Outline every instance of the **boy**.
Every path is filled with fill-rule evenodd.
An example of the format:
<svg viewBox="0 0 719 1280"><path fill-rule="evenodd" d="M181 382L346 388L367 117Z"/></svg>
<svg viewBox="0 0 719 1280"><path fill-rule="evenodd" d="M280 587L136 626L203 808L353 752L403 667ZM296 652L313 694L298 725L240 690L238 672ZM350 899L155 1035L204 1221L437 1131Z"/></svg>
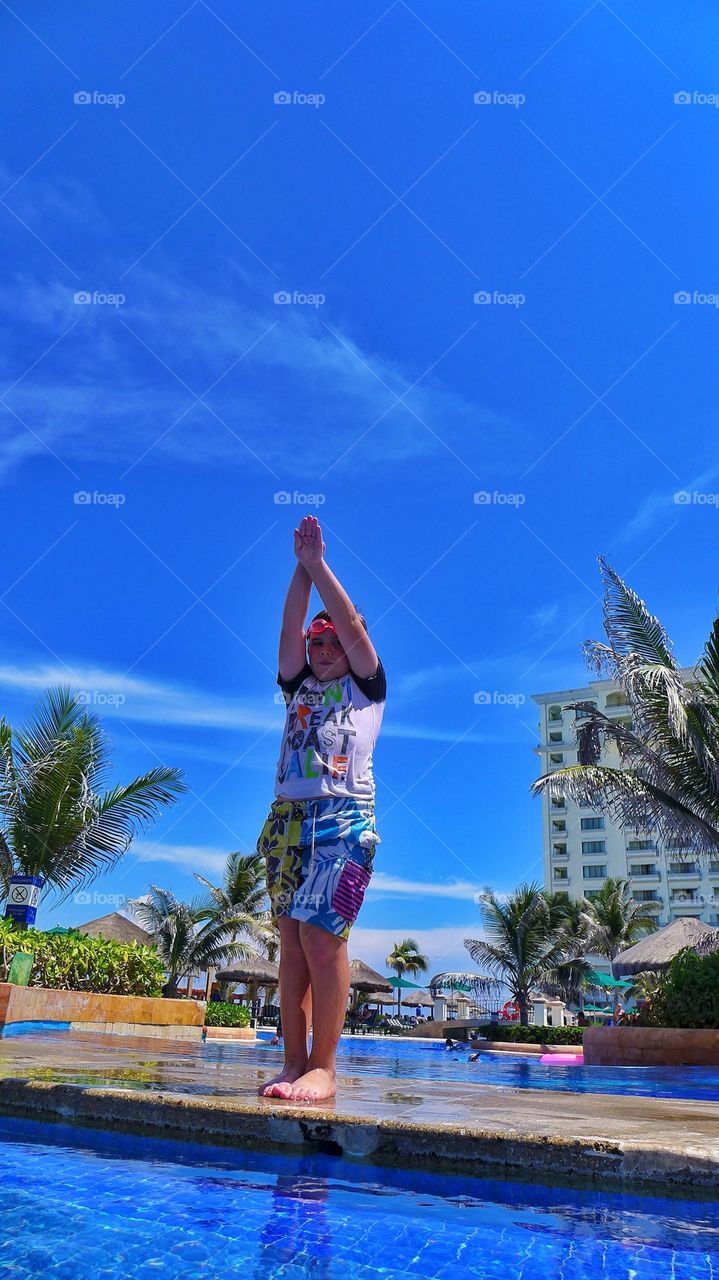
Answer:
<svg viewBox="0 0 719 1280"><path fill-rule="evenodd" d="M372 753L380 728L386 694L385 674L361 617L324 559L325 546L316 516L303 517L293 536L297 563L285 601L280 638L278 682L286 699L286 719L275 783L275 799L256 846L266 861L273 920L280 934L280 1004L285 1047L284 1070L258 1092L263 1096L318 1103L335 1096L335 1053L345 1018L349 989L347 939L371 876L375 845L380 842L375 828ZM313 583L325 607L304 630ZM312 1049L308 1055L309 1025L312 1029Z"/></svg>

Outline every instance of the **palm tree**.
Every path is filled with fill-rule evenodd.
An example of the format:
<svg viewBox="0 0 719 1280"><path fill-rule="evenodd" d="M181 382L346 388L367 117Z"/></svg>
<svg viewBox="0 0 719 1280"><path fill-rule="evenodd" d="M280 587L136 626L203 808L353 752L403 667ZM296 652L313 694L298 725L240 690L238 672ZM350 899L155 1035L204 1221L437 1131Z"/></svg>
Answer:
<svg viewBox="0 0 719 1280"><path fill-rule="evenodd" d="M673 656L671 642L660 623L603 558L599 561L605 584L604 624L609 643L587 642L584 650L591 668L621 685L632 720L612 719L589 702L570 703L567 708L582 713L576 727L578 763L541 776L531 787L534 795L546 791L551 797L568 796L576 803L605 810L619 826L642 830L654 825L660 837L692 849L695 854L717 853L719 844L719 622L716 617L701 659L687 679ZM618 748L619 761L600 764L603 744Z"/></svg>
<svg viewBox="0 0 719 1280"><path fill-rule="evenodd" d="M584 993L592 966L586 958L588 948L589 928L585 911L587 902L580 900L566 899L563 904L563 920L557 941L563 957L557 964L553 979L544 984L544 991L551 995L557 995L568 1004L576 1004L581 1012L583 1009Z"/></svg>
<svg viewBox="0 0 719 1280"><path fill-rule="evenodd" d="M617 955L657 927L656 917L646 909L645 904L632 898L627 881L619 878L608 878L592 900L585 900L584 913L588 930L588 947L590 951L608 959L611 963ZM616 988L614 994L614 1008L616 1013L619 996Z"/></svg>
<svg viewBox="0 0 719 1280"><path fill-rule="evenodd" d="M394 970L399 980L404 972L415 975L421 972L426 972L429 966L429 959L420 952L418 943L413 938L406 938L395 944L392 951L385 961L386 965ZM401 987L398 986L397 997L397 1015L400 1015L401 995Z"/></svg>
<svg viewBox="0 0 719 1280"><path fill-rule="evenodd" d="M465 944L473 960L482 968L486 968L507 985L519 1009L521 1025L528 1025L528 1007L531 989L557 982L559 967L574 958L568 946L568 935L562 933L568 913L566 900L557 895L545 893L537 883L523 883L507 899L501 899L488 888L480 895L481 912L487 939L466 939Z"/></svg>
<svg viewBox="0 0 719 1280"><path fill-rule="evenodd" d="M133 910L140 924L152 934L168 978L164 993L167 998L176 997L179 981L193 973L216 967L235 959L245 960L253 956L252 947L236 938L237 920L233 913L207 920L201 904L187 904L178 901L171 891L151 885L149 895L133 902Z"/></svg>
<svg viewBox="0 0 719 1280"><path fill-rule="evenodd" d="M49 689L32 722L21 731L13 731L4 718L0 720L0 821L4 832L0 841L0 879L5 886L9 874L39 877L42 887L48 885L65 895L111 869L125 854L138 827L146 828L187 789L180 770L158 766L123 786L98 791L109 769L109 741L98 720L68 687Z"/></svg>
<svg viewBox="0 0 719 1280"><path fill-rule="evenodd" d="M198 920L224 920L232 916L236 923L235 937L243 935L266 950L274 946L276 952L276 935L271 927L267 899L265 858L257 853L246 854L236 851L228 856L221 887L216 886L199 873L194 873L196 879L208 890L208 898L198 907ZM224 999L229 993L230 984L222 983L220 993ZM208 991L214 976L208 971Z"/></svg>

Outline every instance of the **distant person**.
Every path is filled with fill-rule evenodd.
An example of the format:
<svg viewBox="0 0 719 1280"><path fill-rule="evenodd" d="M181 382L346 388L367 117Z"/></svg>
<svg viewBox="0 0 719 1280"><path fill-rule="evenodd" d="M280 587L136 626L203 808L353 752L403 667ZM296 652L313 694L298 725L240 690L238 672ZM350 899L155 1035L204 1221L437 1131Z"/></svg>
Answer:
<svg viewBox="0 0 719 1280"><path fill-rule="evenodd" d="M332 1098L336 1090L336 1052L345 1017L349 992L348 937L372 875L375 847L379 840L375 824L372 754L380 730L386 695L386 677L364 620L325 561L321 527L315 516L306 516L294 532L294 551L297 562L284 605L280 638L278 680L286 705L286 718L275 781L275 797L256 848L265 857L272 918L281 938L279 987L285 1042L285 1062L282 1072L259 1090L262 1096L316 1102ZM313 584L325 606L304 630ZM312 1049L308 1056L310 1022L312 1026Z"/></svg>

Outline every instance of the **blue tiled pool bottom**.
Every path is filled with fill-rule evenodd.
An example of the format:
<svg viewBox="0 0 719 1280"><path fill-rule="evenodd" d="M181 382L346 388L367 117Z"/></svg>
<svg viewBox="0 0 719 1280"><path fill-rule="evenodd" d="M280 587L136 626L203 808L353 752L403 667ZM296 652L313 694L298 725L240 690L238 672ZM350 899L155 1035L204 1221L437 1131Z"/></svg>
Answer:
<svg viewBox="0 0 719 1280"><path fill-rule="evenodd" d="M713 1203L561 1189L413 1171L383 1170L326 1156L291 1157L229 1153L224 1150L5 1119L0 1120L0 1276L21 1280L49 1276L61 1280L142 1280L160 1277L260 1280L393 1280L457 1280L458 1276L527 1280L663 1280L712 1280L719 1265L719 1206Z"/></svg>
<svg viewBox="0 0 719 1280"><path fill-rule="evenodd" d="M338 1070L343 1076L366 1075L417 1082L424 1080L464 1082L470 1085L491 1085L513 1088L543 1089L585 1093L719 1101L719 1067L611 1068L607 1067L543 1066L537 1058L500 1051L482 1053L476 1062L469 1062L469 1050L447 1051L443 1043L356 1036L343 1036L339 1045ZM237 1061L280 1064L283 1051L267 1042L261 1045L221 1044L209 1041L204 1048L207 1055L225 1054Z"/></svg>

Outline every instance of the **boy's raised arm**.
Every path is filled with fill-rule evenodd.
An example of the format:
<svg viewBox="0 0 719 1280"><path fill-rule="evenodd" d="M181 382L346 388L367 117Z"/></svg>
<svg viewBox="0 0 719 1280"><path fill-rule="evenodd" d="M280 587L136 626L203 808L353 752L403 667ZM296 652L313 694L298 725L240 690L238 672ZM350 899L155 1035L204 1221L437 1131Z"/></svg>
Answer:
<svg viewBox="0 0 719 1280"><path fill-rule="evenodd" d="M303 669L306 659L304 628L311 594L312 581L305 567L299 561L295 568L288 590L283 609L279 648L279 673L284 680L290 680ZM297 554L299 543L299 532L295 529L295 551Z"/></svg>
<svg viewBox="0 0 719 1280"><path fill-rule="evenodd" d="M351 669L357 676L371 678L377 671L379 659L373 645L359 618L352 602L339 581L332 572L324 559L325 548L320 527L316 517L310 516L303 519L296 534L295 547L299 563L304 566L335 626L339 640L348 657ZM299 549L296 543L299 536Z"/></svg>

